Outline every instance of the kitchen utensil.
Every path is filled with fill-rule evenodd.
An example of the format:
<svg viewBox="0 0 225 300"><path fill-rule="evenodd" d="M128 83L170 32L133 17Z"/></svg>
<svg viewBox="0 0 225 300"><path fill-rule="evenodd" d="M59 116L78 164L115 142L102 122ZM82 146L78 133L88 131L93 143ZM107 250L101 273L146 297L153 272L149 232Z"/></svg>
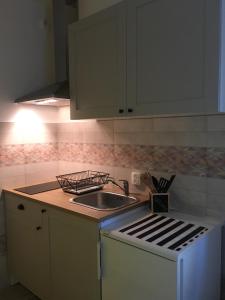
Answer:
<svg viewBox="0 0 225 300"><path fill-rule="evenodd" d="M176 176L177 175L172 175L167 183L166 187L165 188L165 192L167 192L168 191Z"/></svg>
<svg viewBox="0 0 225 300"><path fill-rule="evenodd" d="M164 193L165 192L165 188L167 184L169 181L166 179L162 177L160 177L158 185L158 192L160 193Z"/></svg>
<svg viewBox="0 0 225 300"><path fill-rule="evenodd" d="M158 193L159 191L159 184L158 179L154 176L152 176L152 181L155 188Z"/></svg>
<svg viewBox="0 0 225 300"><path fill-rule="evenodd" d="M142 178L143 183L149 187L151 192L152 193L153 193L157 192L152 181L152 177L150 173L148 172L147 172L143 174L141 178Z"/></svg>

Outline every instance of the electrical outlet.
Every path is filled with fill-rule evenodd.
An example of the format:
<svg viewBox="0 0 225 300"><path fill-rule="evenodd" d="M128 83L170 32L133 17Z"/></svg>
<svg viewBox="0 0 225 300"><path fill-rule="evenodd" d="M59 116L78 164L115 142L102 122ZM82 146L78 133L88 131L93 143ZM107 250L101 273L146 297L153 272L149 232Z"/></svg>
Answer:
<svg viewBox="0 0 225 300"><path fill-rule="evenodd" d="M134 185L140 185L141 183L141 173L139 172L132 172L131 175L131 183Z"/></svg>

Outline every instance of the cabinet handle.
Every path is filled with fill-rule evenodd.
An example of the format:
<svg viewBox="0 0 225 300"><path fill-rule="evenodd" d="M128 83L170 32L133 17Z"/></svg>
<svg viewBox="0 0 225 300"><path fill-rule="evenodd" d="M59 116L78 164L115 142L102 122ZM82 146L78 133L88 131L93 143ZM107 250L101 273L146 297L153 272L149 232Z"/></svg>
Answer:
<svg viewBox="0 0 225 300"><path fill-rule="evenodd" d="M119 109L119 113L121 114L124 113L124 109Z"/></svg>
<svg viewBox="0 0 225 300"><path fill-rule="evenodd" d="M46 213L47 210L46 209L42 209L41 212L42 213Z"/></svg>
<svg viewBox="0 0 225 300"><path fill-rule="evenodd" d="M37 226L36 229L38 231L42 229L42 227L41 226Z"/></svg>
<svg viewBox="0 0 225 300"><path fill-rule="evenodd" d="M23 204L19 204L17 207L17 209L21 210L25 210L25 208Z"/></svg>
<svg viewBox="0 0 225 300"><path fill-rule="evenodd" d="M133 111L133 109L132 108L128 108L128 113L132 113Z"/></svg>

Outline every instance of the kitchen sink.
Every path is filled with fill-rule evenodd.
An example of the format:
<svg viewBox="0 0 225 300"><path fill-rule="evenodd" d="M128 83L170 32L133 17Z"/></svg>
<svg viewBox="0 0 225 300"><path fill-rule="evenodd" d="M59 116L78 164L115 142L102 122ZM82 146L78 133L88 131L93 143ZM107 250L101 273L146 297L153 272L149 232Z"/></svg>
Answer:
<svg viewBox="0 0 225 300"><path fill-rule="evenodd" d="M113 210L128 206L140 201L136 199L136 198L119 194L109 192L97 191L99 192L95 192L84 195L71 199L71 202L77 204L81 205L98 210Z"/></svg>

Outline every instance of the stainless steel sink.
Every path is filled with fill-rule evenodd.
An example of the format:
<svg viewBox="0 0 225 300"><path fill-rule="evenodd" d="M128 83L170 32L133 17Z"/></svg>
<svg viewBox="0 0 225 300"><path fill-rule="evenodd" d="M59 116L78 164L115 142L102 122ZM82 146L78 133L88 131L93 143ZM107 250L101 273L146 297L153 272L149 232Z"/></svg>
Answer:
<svg viewBox="0 0 225 300"><path fill-rule="evenodd" d="M95 192L84 195L71 199L71 202L77 204L81 205L98 210L113 210L128 206L137 202L139 201L136 198L119 194L109 192L97 191L99 192Z"/></svg>

